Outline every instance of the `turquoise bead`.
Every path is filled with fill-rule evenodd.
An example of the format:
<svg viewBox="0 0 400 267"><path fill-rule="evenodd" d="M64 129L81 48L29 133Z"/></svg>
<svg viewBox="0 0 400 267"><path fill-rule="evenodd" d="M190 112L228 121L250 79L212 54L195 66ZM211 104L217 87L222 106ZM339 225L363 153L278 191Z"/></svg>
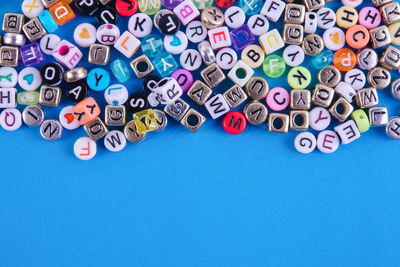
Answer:
<svg viewBox="0 0 400 267"><path fill-rule="evenodd" d="M313 66L317 69L321 69L329 65L333 62L334 58L334 55L332 51L328 49L313 58L312 61Z"/></svg>
<svg viewBox="0 0 400 267"><path fill-rule="evenodd" d="M165 52L153 60L153 64L162 77L166 77L170 75L171 73L177 69L178 69L178 65L173 56L168 52Z"/></svg>
<svg viewBox="0 0 400 267"><path fill-rule="evenodd" d="M105 69L99 68L95 68L90 71L87 76L87 83L90 89L94 90L95 91L102 91L106 89L109 86L110 82L110 74Z"/></svg>
<svg viewBox="0 0 400 267"><path fill-rule="evenodd" d="M130 79L131 75L130 71L126 64L122 60L118 59L111 63L111 69L115 77L122 83L123 83Z"/></svg>
<svg viewBox="0 0 400 267"><path fill-rule="evenodd" d="M44 27L48 33L52 33L56 31L59 27L48 10L42 10L44 11L40 12L38 16L39 20Z"/></svg>
<svg viewBox="0 0 400 267"><path fill-rule="evenodd" d="M261 10L264 4L264 1L262 0L240 0L239 4L244 13L248 15L254 15L260 13Z"/></svg>
<svg viewBox="0 0 400 267"><path fill-rule="evenodd" d="M142 39L141 46L143 54L144 54L150 58L155 58L162 54L164 51L163 40L158 36L153 34L149 34L149 35Z"/></svg>

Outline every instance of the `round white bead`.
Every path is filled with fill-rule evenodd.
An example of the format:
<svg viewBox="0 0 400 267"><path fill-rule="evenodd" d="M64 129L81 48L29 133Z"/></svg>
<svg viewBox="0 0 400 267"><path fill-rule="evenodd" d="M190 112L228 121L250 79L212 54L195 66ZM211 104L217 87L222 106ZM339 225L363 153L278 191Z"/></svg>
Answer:
<svg viewBox="0 0 400 267"><path fill-rule="evenodd" d="M96 154L97 150L97 143L88 137L82 137L78 139L77 139L74 144L74 153L77 158L83 160L89 160L93 158Z"/></svg>
<svg viewBox="0 0 400 267"><path fill-rule="evenodd" d="M231 69L236 63L238 59L237 60L237 55L235 51L231 48L224 48L220 50L219 50L216 55L216 62L218 66L222 69L227 70Z"/></svg>
<svg viewBox="0 0 400 267"><path fill-rule="evenodd" d="M53 53L53 51L58 45L61 41L60 37L54 34L47 34L41 38L40 43L40 47L43 53L44 53L47 55L52 55Z"/></svg>
<svg viewBox="0 0 400 267"><path fill-rule="evenodd" d="M258 14L255 15L251 16L248 21L247 24L251 32L256 36L260 36L269 31L269 23L268 19L265 16Z"/></svg>
<svg viewBox="0 0 400 267"><path fill-rule="evenodd" d="M146 36L151 33L153 25L152 19L146 14L144 13L137 13L133 15L129 18L128 25L128 29L130 33L136 37L141 38L145 37Z"/></svg>
<svg viewBox="0 0 400 267"><path fill-rule="evenodd" d="M7 108L2 111L0 115L0 123L2 127L3 128L8 131L14 131L20 128L22 124L22 116L20 111L14 108Z"/></svg>
<svg viewBox="0 0 400 267"><path fill-rule="evenodd" d="M104 140L104 144L106 148L110 151L115 152L121 151L126 145L126 138L122 132L118 130L112 130L114 131L110 131L105 137Z"/></svg>
<svg viewBox="0 0 400 267"><path fill-rule="evenodd" d="M197 50L193 49L187 49L181 54L180 59L180 63L183 68L187 70L192 71L199 69L202 63L202 59L200 54Z"/></svg>
<svg viewBox="0 0 400 267"><path fill-rule="evenodd" d="M225 20L225 24L229 27L235 29L243 25L245 21L246 17L246 16L242 9L237 6L232 6L227 9L224 14Z"/></svg>
<svg viewBox="0 0 400 267"><path fill-rule="evenodd" d="M333 131L329 130L325 130L325 131L319 133L317 137L317 147L321 152L326 153L332 153L336 151L338 149L340 141L338 135Z"/></svg>
<svg viewBox="0 0 400 267"><path fill-rule="evenodd" d="M317 11L318 24L318 28L325 29L333 28L336 22L336 16L335 12L332 9L325 7Z"/></svg>
<svg viewBox="0 0 400 267"><path fill-rule="evenodd" d="M341 29L337 27L333 27L333 28L328 29L324 32L323 36L323 40L326 47L331 50L335 51L340 49L344 47L346 43L345 33Z"/></svg>
<svg viewBox="0 0 400 267"><path fill-rule="evenodd" d="M112 24L102 24L97 30L97 34L96 32L97 39L101 44L108 45L112 45L117 41L120 36L120 31L118 27L116 25Z"/></svg>
<svg viewBox="0 0 400 267"><path fill-rule="evenodd" d="M0 88L13 88L17 84L18 78L18 74L14 67L1 67L0 70Z"/></svg>
<svg viewBox="0 0 400 267"><path fill-rule="evenodd" d="M128 90L127 89L124 85L120 84L115 84L110 86L105 90L104 95L106 102L110 105L123 105L127 100L129 96Z"/></svg>
<svg viewBox="0 0 400 267"><path fill-rule="evenodd" d="M96 36L97 31L95 27L91 24L87 23L82 23L77 26L74 31L73 37L76 44L81 47L88 47L96 42Z"/></svg>
<svg viewBox="0 0 400 267"><path fill-rule="evenodd" d="M72 111L70 110L74 107L71 105L64 107L60 112L59 116L59 120L61 124L63 127L64 128L68 130L72 130L76 129L80 126L79 124L74 117Z"/></svg>
<svg viewBox="0 0 400 267"><path fill-rule="evenodd" d="M283 52L283 58L286 64L292 67L298 66L302 64L305 58L305 54L303 49L300 46L296 45L290 45L286 47Z"/></svg>
<svg viewBox="0 0 400 267"><path fill-rule="evenodd" d="M41 1L39 0L24 0L21 7L24 15L29 18L32 19L38 16L40 12L44 10L44 7ZM9 5L4 3L6 7L7 5Z"/></svg>
<svg viewBox="0 0 400 267"><path fill-rule="evenodd" d="M331 120L331 116L328 110L324 108L320 107L315 107L309 112L310 123L309 123L311 128L315 130L320 131L325 130L330 124Z"/></svg>
<svg viewBox="0 0 400 267"><path fill-rule="evenodd" d="M366 81L366 77L364 73L359 69L353 69L345 73L344 82L345 82L350 85L351 85L353 89L358 90L363 89L365 85Z"/></svg>
<svg viewBox="0 0 400 267"><path fill-rule="evenodd" d="M199 21L191 21L186 28L186 35L188 40L193 43L199 43L204 40L206 39L208 32L207 28Z"/></svg>
<svg viewBox="0 0 400 267"><path fill-rule="evenodd" d="M294 141L294 145L296 150L301 153L306 154L310 153L315 150L316 144L317 142L315 137L312 133L308 132L300 132L296 137Z"/></svg>
<svg viewBox="0 0 400 267"><path fill-rule="evenodd" d="M18 77L18 83L21 88L28 91L32 91L35 90L41 85L42 81L40 73L36 68L31 67L27 67L23 69L22 69Z"/></svg>
<svg viewBox="0 0 400 267"><path fill-rule="evenodd" d="M165 50L171 53L172 54L179 54L181 53L187 48L188 44L188 40L186 36L182 31L179 31L175 33L177 34L171 35L166 35L164 38L164 44Z"/></svg>

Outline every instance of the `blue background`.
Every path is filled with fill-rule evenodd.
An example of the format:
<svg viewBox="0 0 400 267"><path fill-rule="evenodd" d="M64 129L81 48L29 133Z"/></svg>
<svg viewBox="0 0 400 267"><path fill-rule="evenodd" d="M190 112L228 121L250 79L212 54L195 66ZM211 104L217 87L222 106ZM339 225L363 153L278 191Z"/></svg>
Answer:
<svg viewBox="0 0 400 267"><path fill-rule="evenodd" d="M363 134L360 139L346 146L341 145L336 153L328 155L315 151L309 155L301 155L294 150L293 141L296 133L276 134L267 131L266 126L248 126L245 132L234 137L224 132L220 119L213 121L203 109L190 102L192 106L207 115L207 121L197 134L193 134L171 119L164 132L150 133L144 142L129 145L120 153L107 152L100 140L98 144L98 153L93 160L86 162L77 160L73 154L73 144L76 139L86 135L83 129L72 131L65 130L61 140L49 143L40 137L39 129L24 127L15 132L0 131L0 266L280 266L398 266L400 260L399 193L400 189L399 154L400 143L386 138L384 128L375 128ZM388 107L391 115L399 114L399 105L387 89L379 91L380 103ZM95 18L80 17L61 27L56 33L71 41L74 27L85 20L95 23ZM20 0L0 7L1 12L20 12ZM125 84L131 92L140 90L141 83L136 83L132 80ZM59 109L46 109L47 118L57 118ZM287 84L283 79L268 79L271 86ZM230 81L214 90L221 93L232 85ZM117 23L126 30L127 17ZM111 60L124 57L114 50ZM97 99L102 98L102 93L89 92ZM70 104L64 96L61 107ZM337 3L329 3L328 7L336 7Z"/></svg>

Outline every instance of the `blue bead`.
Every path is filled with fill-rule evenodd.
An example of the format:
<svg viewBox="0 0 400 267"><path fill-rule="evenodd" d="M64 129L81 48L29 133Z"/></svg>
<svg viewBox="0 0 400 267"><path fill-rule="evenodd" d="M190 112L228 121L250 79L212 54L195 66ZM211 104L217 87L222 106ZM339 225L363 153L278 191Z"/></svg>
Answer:
<svg viewBox="0 0 400 267"><path fill-rule="evenodd" d="M24 65L29 66L33 66L38 64L44 61L44 55L41 50L40 46L37 42L33 42L33 43L28 44L21 47L20 50L21 57L24 64Z"/></svg>
<svg viewBox="0 0 400 267"><path fill-rule="evenodd" d="M238 28L231 31L230 34L233 45L238 52L255 41L255 37L254 36L247 25L245 24Z"/></svg>
<svg viewBox="0 0 400 267"><path fill-rule="evenodd" d="M56 31L59 27L48 10L42 10L44 11L40 12L38 16L39 20L42 24L48 33L52 33Z"/></svg>
<svg viewBox="0 0 400 267"><path fill-rule="evenodd" d="M164 52L163 40L158 36L153 34L149 34L144 38L142 39L141 46L143 54L147 55L150 58L154 58L160 55Z"/></svg>
<svg viewBox="0 0 400 267"><path fill-rule="evenodd" d="M123 83L130 79L131 75L129 68L127 66L123 60L117 59L111 63L111 69L115 77L122 83Z"/></svg>
<svg viewBox="0 0 400 267"><path fill-rule="evenodd" d="M264 4L264 1L262 0L240 0L239 4L244 13L248 15L254 15L260 13L261 10Z"/></svg>
<svg viewBox="0 0 400 267"><path fill-rule="evenodd" d="M153 64L162 77L166 77L170 75L171 73L177 69L178 69L178 65L173 56L168 52L165 52L153 60Z"/></svg>
<svg viewBox="0 0 400 267"><path fill-rule="evenodd" d="M90 71L87 76L87 83L90 89L91 89L95 91L100 91L104 90L109 86L110 82L110 74L105 69L99 68L95 68Z"/></svg>
<svg viewBox="0 0 400 267"><path fill-rule="evenodd" d="M312 65L317 69L321 69L329 65L333 62L334 58L334 55L332 51L328 49L316 56L312 59Z"/></svg>

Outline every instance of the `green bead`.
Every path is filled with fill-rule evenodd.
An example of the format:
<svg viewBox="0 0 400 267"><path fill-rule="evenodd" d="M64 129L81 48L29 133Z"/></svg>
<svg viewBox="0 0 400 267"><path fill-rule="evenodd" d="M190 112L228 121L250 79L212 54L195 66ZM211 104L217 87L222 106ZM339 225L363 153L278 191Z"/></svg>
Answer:
<svg viewBox="0 0 400 267"><path fill-rule="evenodd" d="M148 15L153 15L157 13L160 9L161 5L161 1L159 0L138 0L139 10L143 13L147 14Z"/></svg>
<svg viewBox="0 0 400 267"><path fill-rule="evenodd" d="M265 59L263 63L263 70L266 75L272 78L276 78L280 77L284 74L286 69L286 65L282 57L278 55L271 55L266 58Z"/></svg>
<svg viewBox="0 0 400 267"><path fill-rule="evenodd" d="M23 91L25 92L21 92L17 93L17 103L21 105L34 105L38 103L39 101L39 93L36 91Z"/></svg>
<svg viewBox="0 0 400 267"><path fill-rule="evenodd" d="M192 1L196 7L200 10L202 10L206 8L211 6L213 4L213 0L192 0Z"/></svg>
<svg viewBox="0 0 400 267"><path fill-rule="evenodd" d="M366 113L361 109L359 109L352 112L351 117L355 122L361 134L362 133L368 131L370 127L370 124L369 119Z"/></svg>
<svg viewBox="0 0 400 267"><path fill-rule="evenodd" d="M305 89L310 84L312 79L310 71L304 67L298 66L293 68L289 71L287 79L290 86L295 89Z"/></svg>

